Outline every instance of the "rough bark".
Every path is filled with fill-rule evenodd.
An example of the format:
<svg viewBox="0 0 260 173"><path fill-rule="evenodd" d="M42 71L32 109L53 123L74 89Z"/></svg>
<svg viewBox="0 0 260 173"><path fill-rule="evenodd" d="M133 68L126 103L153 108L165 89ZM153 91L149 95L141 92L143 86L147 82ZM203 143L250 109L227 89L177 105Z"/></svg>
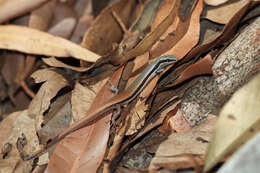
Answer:
<svg viewBox="0 0 260 173"><path fill-rule="evenodd" d="M257 19L244 29L241 33L218 57L213 66L213 77L203 77L192 87L186 91L183 98L180 110L188 121L192 126L199 124L207 117L210 112L217 115L220 109L223 105L231 96L235 91L250 80L255 74L259 72L260 68L260 16Z"/></svg>

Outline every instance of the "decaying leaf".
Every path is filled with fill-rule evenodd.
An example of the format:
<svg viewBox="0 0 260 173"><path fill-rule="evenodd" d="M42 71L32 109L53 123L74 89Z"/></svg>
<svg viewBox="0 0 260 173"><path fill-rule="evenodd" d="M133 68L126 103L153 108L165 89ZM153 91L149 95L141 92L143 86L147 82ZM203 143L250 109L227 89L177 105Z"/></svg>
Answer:
<svg viewBox="0 0 260 173"><path fill-rule="evenodd" d="M42 32L37 30L26 27L19 26L13 25L2 25L0 28L0 49L4 49L20 51L25 53L32 54L51 56L62 57L73 57L84 61L91 62L95 62L100 56L76 44L62 38L53 36L47 33Z"/></svg>
<svg viewBox="0 0 260 173"><path fill-rule="evenodd" d="M34 161L23 162L21 159L19 151L16 144L18 138L22 136L24 136L27 144L23 146L19 146L26 152L31 152L35 150L35 149L39 149L39 144L34 125L35 119L31 118L26 109L25 111L16 112L11 114L0 123L0 145L1 151L6 144L12 145L11 149L3 159L3 154L0 154L1 158L0 159L0 168L1 166L0 172L2 173L17 172L29 172L32 168L32 162Z"/></svg>
<svg viewBox="0 0 260 173"><path fill-rule="evenodd" d="M203 171L208 171L214 166L223 158L233 152L250 138L258 132L260 125L260 116L259 118L260 110L260 94L259 90L260 86L260 74L257 74L251 81L236 92L223 108L221 111L219 120L217 121L214 133L209 146L208 153L206 159L206 163Z"/></svg>

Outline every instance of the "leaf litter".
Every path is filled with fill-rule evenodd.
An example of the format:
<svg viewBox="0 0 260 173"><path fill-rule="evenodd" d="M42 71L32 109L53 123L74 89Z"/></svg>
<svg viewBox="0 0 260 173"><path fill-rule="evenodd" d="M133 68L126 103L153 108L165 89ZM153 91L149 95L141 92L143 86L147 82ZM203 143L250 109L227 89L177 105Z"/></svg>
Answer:
<svg viewBox="0 0 260 173"><path fill-rule="evenodd" d="M241 1L237 2L215 1L205 1L208 5L203 4L203 0L184 2L177 0L158 0L134 1L120 0L107 6L94 18L93 1L30 1L19 7L14 0L4 1L0 4L0 20L2 24L0 28L0 46L2 58L0 68L0 78L1 118L0 127L1 151L0 170L6 172L85 172L138 171L153 171L176 169L192 169L196 172L201 172L204 165L207 172L218 163L224 161L226 156L237 149L240 143L244 143L257 132L259 126L256 119L249 119L250 111L257 112L257 107L244 110L241 122L248 126L244 128L233 126L235 135L228 136L222 132L231 119L223 119L223 111L240 110L236 108L228 108L228 104L236 97L235 102L249 100L237 94L250 85L256 78L239 90L259 72L259 17L259 13L250 14L260 1ZM162 74L155 77L145 88L135 100L121 110L121 116L110 125L112 113L106 111L108 115L89 126L82 128L72 133L37 160L23 161L23 157L45 146L64 130L81 119L87 119L89 112L97 109L116 94L110 91L115 85L121 93L130 85L149 63L159 56L173 54L178 58L178 62L165 70ZM243 129L250 129L250 127L256 130L246 138ZM248 108L257 103L257 98L252 98ZM11 10L6 10L11 6L16 7ZM216 123L216 131L212 131ZM209 142L210 146L207 152Z"/></svg>

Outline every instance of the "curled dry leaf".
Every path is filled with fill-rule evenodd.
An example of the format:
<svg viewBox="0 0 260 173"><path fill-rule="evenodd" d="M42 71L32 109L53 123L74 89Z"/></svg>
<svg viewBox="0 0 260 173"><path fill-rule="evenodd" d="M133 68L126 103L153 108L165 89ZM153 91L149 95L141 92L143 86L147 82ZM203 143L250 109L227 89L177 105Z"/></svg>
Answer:
<svg viewBox="0 0 260 173"><path fill-rule="evenodd" d="M43 59L41 60L50 66L55 67L61 67L70 69L75 71L82 72L86 71L90 68L84 67L77 67L66 64L61 61L58 60L54 57L51 57L47 58L41 58Z"/></svg>
<svg viewBox="0 0 260 173"><path fill-rule="evenodd" d="M11 19L15 17L19 16L28 12L35 8L39 7L42 4L48 1L46 0L18 0L20 1L14 0L1 0L0 3L0 23L2 23Z"/></svg>
<svg viewBox="0 0 260 173"><path fill-rule="evenodd" d="M208 120L199 126L193 128L189 131L185 133L174 133L167 137L169 138L163 142L162 142L157 151L149 167L150 170L158 169L158 166L165 163L174 163L171 168L186 168L193 167L193 163L186 161L188 160L184 157L177 157L175 156L182 155L205 155L208 144L210 140L211 134L212 136L213 127L217 119L215 116L211 116ZM185 164L182 163L187 163Z"/></svg>
<svg viewBox="0 0 260 173"><path fill-rule="evenodd" d="M22 54L15 52L12 52L8 53L4 53L1 58L5 59L5 60L2 64L1 74L4 79L6 83L9 87L9 94L13 94L13 92L15 92L17 86L15 86L19 83L20 79L21 72L23 69L24 61L24 57ZM13 90L15 91L10 91Z"/></svg>
<svg viewBox="0 0 260 173"><path fill-rule="evenodd" d="M196 76L208 74L212 74L212 68L213 62L212 58L210 54L208 54L202 59L186 68L180 75L176 81L172 86L175 86L181 83L186 80L190 79Z"/></svg>
<svg viewBox="0 0 260 173"><path fill-rule="evenodd" d="M180 19L178 15L177 15L179 10L181 6L181 1L179 0L165 0L167 1L163 1L157 13L157 15L154 22L152 26L152 28L156 28L156 26L158 26L169 13L173 13L174 12L176 16L175 17L172 23L167 29L167 31L163 33L159 40L153 45L150 51L151 57L156 57L160 55L164 52L169 50L172 46L172 45L176 44L177 41L170 39L166 39L171 36L173 36L173 31L175 31L177 26L180 21Z"/></svg>
<svg viewBox="0 0 260 173"><path fill-rule="evenodd" d="M78 45L62 38L53 36L47 33L42 32L31 28L12 25L2 25L0 28L0 49L4 49L20 51L26 53L33 54L50 56L65 57L74 57L74 58L89 62L95 62L100 56L86 49L85 49Z"/></svg>
<svg viewBox="0 0 260 173"><path fill-rule="evenodd" d="M227 24L234 15L235 14L242 8L244 7L244 5L248 3L248 0L243 0L239 1L224 5L224 6L212 8L208 9L205 16L204 17L214 22L222 24Z"/></svg>
<svg viewBox="0 0 260 173"><path fill-rule="evenodd" d="M208 153L206 159L206 163L203 171L208 171L213 167L223 158L229 154L233 152L250 138L258 132L260 128L260 116L259 118L260 110L260 94L259 90L260 86L260 74L257 74L251 81L236 92L226 104L221 111L219 120L217 121L214 133L210 144L208 149ZM232 128L232 130L229 129Z"/></svg>
<svg viewBox="0 0 260 173"><path fill-rule="evenodd" d="M39 70L32 74L32 79L33 77L36 83L44 82L34 98L31 102L28 108L28 113L32 116L36 118L36 128L37 132L41 128L41 124L44 120L43 119L43 115L45 111L49 109L50 103L52 98L55 97L59 90L63 88L68 85L68 83L64 77L60 74L53 70L49 69L42 69L44 70Z"/></svg>

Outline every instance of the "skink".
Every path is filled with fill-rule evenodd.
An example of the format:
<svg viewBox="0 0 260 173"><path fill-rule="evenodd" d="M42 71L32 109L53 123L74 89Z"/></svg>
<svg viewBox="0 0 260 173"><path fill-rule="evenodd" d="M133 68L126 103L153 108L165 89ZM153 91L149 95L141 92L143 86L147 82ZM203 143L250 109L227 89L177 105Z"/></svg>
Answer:
<svg viewBox="0 0 260 173"><path fill-rule="evenodd" d="M47 149L57 143L71 133L81 128L91 124L100 119L104 116L106 112L110 111L120 106L126 105L127 104L134 100L147 85L156 75L160 73L168 66L176 62L177 60L176 56L170 55L166 55L160 57L154 61L148 66L147 66L144 70L130 86L124 91L115 96L110 99L102 106L92 112L86 117L76 122L71 126L67 129L64 130L60 135L55 138L48 144L42 149L35 152L35 153L28 155L23 158L23 160L29 160L33 158L38 157L44 153L45 153Z"/></svg>

